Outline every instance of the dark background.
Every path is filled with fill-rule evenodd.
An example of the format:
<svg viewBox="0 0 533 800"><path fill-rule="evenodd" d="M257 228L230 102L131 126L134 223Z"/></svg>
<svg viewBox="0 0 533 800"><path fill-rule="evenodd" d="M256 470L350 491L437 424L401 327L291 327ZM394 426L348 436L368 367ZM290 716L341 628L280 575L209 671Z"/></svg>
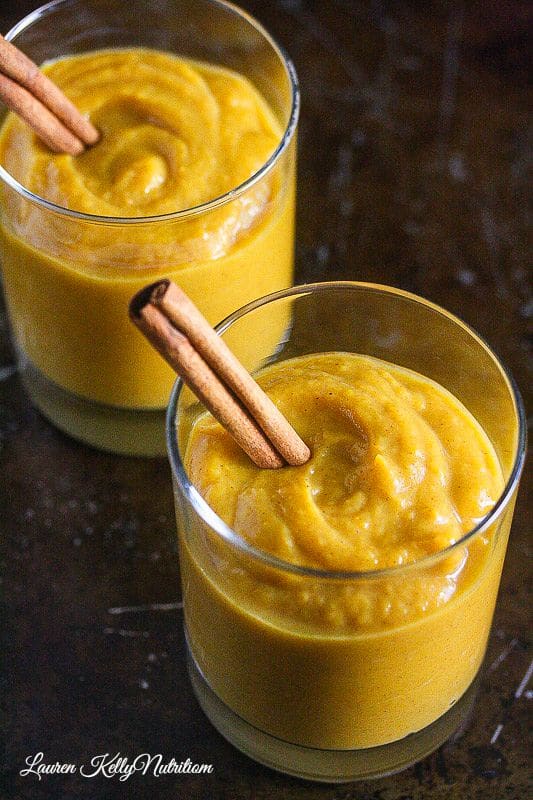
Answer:
<svg viewBox="0 0 533 800"><path fill-rule="evenodd" d="M163 610L111 615L108 608L177 601L180 597L169 470L165 461L120 458L90 450L57 432L29 405L14 371L6 318L0 317L0 522L3 559L3 660L0 692L6 741L1 799L126 798L332 800L410 800L452 798L525 800L527 796L527 713L532 691L524 682L530 660L527 650L530 507L531 480L524 476L477 705L467 730L423 762L397 776L373 782L335 786L315 785L273 773L239 754L216 733L196 706L184 668L181 611ZM528 169L527 2L496 0L481 2L376 2L353 0L242 0L290 53L299 74L303 99L300 129L297 259L297 282L335 278L361 279L397 285L440 303L475 327L511 367L529 407L528 374L533 306L529 267ZM119 751L131 758L144 751L214 764L212 776L134 777L127 783L99 778L18 776L27 756L43 750L47 761L83 763L98 753ZM0 29L3 33L38 2L1 0Z"/></svg>

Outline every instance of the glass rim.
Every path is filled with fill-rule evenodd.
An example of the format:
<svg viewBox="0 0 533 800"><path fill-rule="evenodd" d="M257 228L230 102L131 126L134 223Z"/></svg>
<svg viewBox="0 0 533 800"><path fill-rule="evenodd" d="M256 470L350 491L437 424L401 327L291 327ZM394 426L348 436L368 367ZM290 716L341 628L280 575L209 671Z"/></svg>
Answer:
<svg viewBox="0 0 533 800"><path fill-rule="evenodd" d="M275 52L284 68L291 92L291 105L288 120L277 147L260 168L246 180L235 187L209 201L185 209L158 215L134 217L110 216L97 215L66 208L32 192L20 183L0 163L0 179L9 187L30 202L58 215L90 223L104 225L138 225L174 221L194 217L220 207L239 197L269 173L290 144L297 126L300 107L300 95L298 77L293 63L285 51L254 16L227 0L204 0L215 6L219 6L250 24L263 38ZM17 36L42 18L53 12L58 7L74 3L79 0L52 0L32 11L16 23L5 35L6 40L13 42Z"/></svg>
<svg viewBox="0 0 533 800"><path fill-rule="evenodd" d="M317 579L349 580L374 579L398 574L430 566L447 557L475 536L485 531L497 521L507 506L518 484L525 460L527 435L525 410L518 386L508 368L483 338L470 326L451 312L419 295L389 285L358 281L327 281L300 285L268 294L248 303L235 311L214 327L219 336L248 313L278 300L326 291L358 290L362 289L399 296L427 307L447 318L467 332L488 352L499 368L507 384L514 403L518 425L518 433L513 463L508 480L493 507L478 524L445 549L408 563L374 570L356 571L351 570L343 571L329 570L290 563L251 545L243 537L224 522L208 504L189 479L182 460L176 434L177 405L184 385L182 379L178 377L172 388L166 415L166 427L167 449L172 473L182 493L198 515L210 528L230 545L263 564L281 571Z"/></svg>

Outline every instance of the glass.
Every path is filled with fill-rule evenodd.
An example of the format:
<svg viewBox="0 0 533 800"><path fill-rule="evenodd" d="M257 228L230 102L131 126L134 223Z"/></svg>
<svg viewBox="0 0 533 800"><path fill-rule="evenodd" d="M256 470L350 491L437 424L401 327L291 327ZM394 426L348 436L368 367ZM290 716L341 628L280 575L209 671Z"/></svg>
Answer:
<svg viewBox="0 0 533 800"><path fill-rule="evenodd" d="M203 205L158 216L119 218L69 211L35 195L0 166L1 221L0 240L5 295L22 378L31 399L52 422L71 435L105 450L136 455L159 455L165 452L164 414L175 375L128 321L128 301L139 288L164 276L178 282L214 324L236 308L265 293L291 286L293 273L293 232L295 177L295 138L299 105L297 80L291 63L268 34L254 19L231 4L215 0L58 0L40 8L22 20L6 36L39 64L59 57L109 48L147 47L233 69L250 80L265 99L283 131L280 143L262 167L241 185ZM269 197L262 212L239 235L238 241L222 253L200 247L203 231L219 231L227 218L248 207L258 195ZM196 233L196 248L174 247L175 242L187 244Z"/></svg>
<svg viewBox="0 0 533 800"><path fill-rule="evenodd" d="M302 286L255 301L230 316L218 329L231 346L254 338L259 350L254 368L310 353L333 351L364 353L416 371L447 388L472 412L491 440L503 470L505 488L488 517L450 548L411 564L371 572L337 573L291 565L255 549L216 516L189 481L182 461L192 424L204 409L177 380L172 393L166 424L175 496L189 670L194 690L208 718L229 741L254 759L284 772L319 781L344 781L381 776L404 768L432 752L465 722L475 694L475 684L489 634L525 450L524 411L514 383L490 348L464 323L426 300L396 289L369 284L340 282ZM335 635L321 614L303 619L298 596L321 597L325 606L347 592L365 602L416 596L424 602L424 586L459 574L464 583L438 608L422 613L407 601L402 619L385 625L379 620L365 628L349 619ZM286 322L284 334L267 346L260 332L278 328L282 319Z"/></svg>

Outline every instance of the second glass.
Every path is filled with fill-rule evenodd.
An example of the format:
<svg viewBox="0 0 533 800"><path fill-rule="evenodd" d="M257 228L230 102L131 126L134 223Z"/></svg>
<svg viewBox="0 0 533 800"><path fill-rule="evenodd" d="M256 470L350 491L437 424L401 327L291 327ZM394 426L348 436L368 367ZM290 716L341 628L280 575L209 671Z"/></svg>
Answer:
<svg viewBox="0 0 533 800"><path fill-rule="evenodd" d="M516 389L495 355L473 331L446 311L414 295L388 287L354 283L330 283L298 287L257 301L238 311L219 327L222 336L234 350L240 341L257 343L257 361L246 366L257 369L309 354L363 354L420 374L448 389L471 413L486 432L501 466L504 487L489 514L449 546L413 561L361 572L328 570L297 565L256 547L257 518L248 515L246 533L240 534L223 522L193 486L184 465L192 428L204 410L177 381L168 411L168 445L174 482L190 678L206 715L230 742L257 760L285 772L321 781L346 781L384 775L411 765L441 745L467 718L475 692L475 679L482 662L492 619L525 448L524 412ZM326 536L318 521L323 502L313 496L313 467L292 479L303 491L277 497L277 502L299 506L309 538ZM212 485L224 482L223 456L219 454L209 473ZM275 345L267 342L268 333L285 318L286 332ZM399 439L408 450L417 438L406 421ZM439 534L440 521L428 496L430 534ZM272 540L291 514L278 518L271 510ZM309 397L317 432L323 423ZM316 516L304 516L307 505L317 504ZM394 536L396 523L391 520L383 537ZM478 462L466 452L465 463L473 470ZM386 424L399 424L390 409ZM261 504L261 486L254 502Z"/></svg>
<svg viewBox="0 0 533 800"><path fill-rule="evenodd" d="M6 36L39 64L92 51L149 48L230 70L247 79L262 96L279 129L279 142L250 177L207 201L148 217L143 211L143 196L136 209L134 192L129 185L129 167L154 170L156 184L164 179L164 147L171 146L184 157L177 167L179 179L189 184L197 179L197 151L204 154L208 121L198 118L193 142L187 139L189 121L180 119L151 152L143 120L133 126L142 143L128 149L126 134L119 138L121 151L113 154L114 180L123 183L134 212L128 217L66 209L61 203L43 199L1 165L0 186L2 208L0 241L5 294L23 381L33 401L53 423L78 439L114 452L141 455L164 454L164 411L175 375L129 323L127 311L130 298L141 286L165 276L175 281L189 294L212 324L255 297L291 285L293 272L293 233L295 177L295 142L299 97L294 68L276 44L255 20L234 6L218 0L104 0L63 0L46 5L21 21ZM149 95L128 100L128 80L111 74L117 106L112 113L131 115L151 101ZM83 178L90 190L101 165L90 163ZM240 99L228 89L223 99L238 116ZM243 148L253 153L253 134Z"/></svg>

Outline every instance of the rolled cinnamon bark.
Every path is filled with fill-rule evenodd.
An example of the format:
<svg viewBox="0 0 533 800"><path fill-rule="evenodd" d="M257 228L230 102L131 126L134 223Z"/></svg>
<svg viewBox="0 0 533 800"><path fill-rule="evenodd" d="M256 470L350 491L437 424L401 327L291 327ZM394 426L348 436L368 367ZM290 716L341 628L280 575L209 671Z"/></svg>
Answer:
<svg viewBox="0 0 533 800"><path fill-rule="evenodd" d="M130 317L151 343L183 379L213 415L228 431L256 465L262 468L279 468L285 464L298 465L308 462L311 452L279 410L216 333L185 293L175 284L166 279L145 287L130 301Z"/></svg>
<svg viewBox="0 0 533 800"><path fill-rule="evenodd" d="M75 155L83 151L85 145L95 144L100 138L99 132L54 83L39 69L37 65L15 46L0 35L0 99L13 111L21 116L35 131L40 138L55 152L64 152Z"/></svg>

